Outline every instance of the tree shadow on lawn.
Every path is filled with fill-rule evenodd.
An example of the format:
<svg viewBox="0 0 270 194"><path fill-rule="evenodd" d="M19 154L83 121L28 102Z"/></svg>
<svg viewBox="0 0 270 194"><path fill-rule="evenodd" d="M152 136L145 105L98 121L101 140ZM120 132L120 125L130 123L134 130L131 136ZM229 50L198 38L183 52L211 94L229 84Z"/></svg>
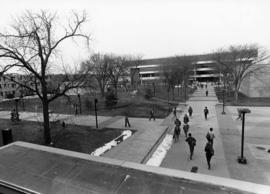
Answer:
<svg viewBox="0 0 270 194"><path fill-rule="evenodd" d="M51 126L52 141L54 142L54 147L90 154L92 152L96 149L100 147L122 134L123 129L106 129L102 130L92 129L91 127L75 125L67 125L64 129L60 123L53 123ZM1 130L8 128L12 128L13 141L22 141L36 144L43 145L43 128L42 123L35 122L31 121L21 121L13 124L10 120L6 119L0 119L1 126ZM2 138L2 131L0 134L0 145L3 145Z"/></svg>

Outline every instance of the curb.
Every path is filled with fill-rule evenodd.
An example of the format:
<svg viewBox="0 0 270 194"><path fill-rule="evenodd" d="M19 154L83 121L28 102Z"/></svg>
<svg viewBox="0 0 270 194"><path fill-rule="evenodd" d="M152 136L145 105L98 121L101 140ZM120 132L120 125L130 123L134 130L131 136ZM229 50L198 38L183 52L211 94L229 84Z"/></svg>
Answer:
<svg viewBox="0 0 270 194"><path fill-rule="evenodd" d="M168 126L164 131L157 141L155 143L144 157L140 163L142 164L146 164L146 163L153 154L157 148L163 140L165 137L167 133L168 132L170 127Z"/></svg>

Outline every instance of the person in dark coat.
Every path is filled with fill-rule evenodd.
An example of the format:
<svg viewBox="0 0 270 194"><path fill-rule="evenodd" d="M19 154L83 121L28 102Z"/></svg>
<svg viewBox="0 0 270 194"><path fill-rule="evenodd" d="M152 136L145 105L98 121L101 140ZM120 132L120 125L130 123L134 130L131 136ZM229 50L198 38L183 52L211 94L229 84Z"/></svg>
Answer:
<svg viewBox="0 0 270 194"><path fill-rule="evenodd" d="M206 144L205 148L206 158L208 166L209 171L211 168L211 162L210 164L211 160L211 159L214 154L214 152L213 145L208 141Z"/></svg>
<svg viewBox="0 0 270 194"><path fill-rule="evenodd" d="M188 135L188 138L186 138L186 142L188 143L190 151L190 159L191 161L193 156L194 150L195 145L196 147L196 140L193 136L192 138L192 134L190 132Z"/></svg>
<svg viewBox="0 0 270 194"><path fill-rule="evenodd" d="M186 113L183 119L184 124L188 124L189 120L188 115Z"/></svg>
<svg viewBox="0 0 270 194"><path fill-rule="evenodd" d="M176 142L179 140L180 130L180 126L179 125L175 125L173 137L175 143Z"/></svg>
<svg viewBox="0 0 270 194"><path fill-rule="evenodd" d="M205 107L204 112L205 120L207 120L207 117L209 113L209 111L207 107Z"/></svg>
<svg viewBox="0 0 270 194"><path fill-rule="evenodd" d="M190 118L192 116L193 110L191 106L189 106L188 110Z"/></svg>
<svg viewBox="0 0 270 194"><path fill-rule="evenodd" d="M173 111L174 118L175 117L177 117L176 112L177 114L176 108L176 106Z"/></svg>
<svg viewBox="0 0 270 194"><path fill-rule="evenodd" d="M186 139L188 134L189 128L189 124L184 124L183 126L183 130L185 134Z"/></svg>
<svg viewBox="0 0 270 194"><path fill-rule="evenodd" d="M150 114L149 120L150 122L152 118L155 122L155 120L154 111L155 110L151 109Z"/></svg>
<svg viewBox="0 0 270 194"><path fill-rule="evenodd" d="M179 137L181 131L180 127L181 125L181 121L177 118L176 117L175 124L175 129L176 127L179 133L178 134Z"/></svg>
<svg viewBox="0 0 270 194"><path fill-rule="evenodd" d="M131 127L128 116L126 114L125 119L125 127L128 127L126 126Z"/></svg>
<svg viewBox="0 0 270 194"><path fill-rule="evenodd" d="M208 96L208 90L206 90L206 96Z"/></svg>

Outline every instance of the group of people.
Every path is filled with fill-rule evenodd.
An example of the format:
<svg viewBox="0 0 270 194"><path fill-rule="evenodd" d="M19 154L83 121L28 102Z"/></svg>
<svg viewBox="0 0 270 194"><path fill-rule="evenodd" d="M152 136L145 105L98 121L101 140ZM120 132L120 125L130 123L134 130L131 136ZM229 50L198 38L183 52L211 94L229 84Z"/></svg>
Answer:
<svg viewBox="0 0 270 194"><path fill-rule="evenodd" d="M180 129L181 123L181 121L177 118L176 111L176 106L173 111L173 113L175 120L174 124L175 124L173 137L174 141L175 142L179 141L179 137L181 132L181 127ZM187 138L189 129L189 118L187 114L186 113L183 119L183 130L185 134L186 139ZM190 118L192 115L192 111L193 113L192 107L189 107L188 111L189 113Z"/></svg>
<svg viewBox="0 0 270 194"><path fill-rule="evenodd" d="M185 134L185 140L187 143L189 147L190 152L190 156L189 157L191 161L193 156L195 145L196 147L196 140L189 131L189 118L193 117L192 116L193 110L191 106L188 108L188 112L189 116L186 114L184 115L183 120L183 130ZM214 152L213 145L215 136L213 130L212 126L207 133L206 136L207 143L206 143L204 151L205 151L208 168L210 171L211 167L211 159L214 154ZM176 113L176 107L173 112L174 115L176 119L175 120L175 125L173 137L174 142L178 142L181 130L180 128L181 124L181 121L177 118ZM205 119L207 120L207 117L209 113L209 111L207 107L205 107L204 112Z"/></svg>

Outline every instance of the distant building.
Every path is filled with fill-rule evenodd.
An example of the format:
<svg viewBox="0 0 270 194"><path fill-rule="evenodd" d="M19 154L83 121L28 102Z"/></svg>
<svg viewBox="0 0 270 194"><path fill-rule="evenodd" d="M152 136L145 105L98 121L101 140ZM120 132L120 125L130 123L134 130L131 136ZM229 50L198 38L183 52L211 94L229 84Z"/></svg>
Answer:
<svg viewBox="0 0 270 194"><path fill-rule="evenodd" d="M190 57L192 60L192 66L191 70L189 74L189 79L190 83L201 83L210 82L221 83L223 75L219 70L217 63L213 59L213 54L207 54L203 55L190 55L184 57ZM146 59L142 60L140 65L131 67L130 71L136 74L136 76L133 76L133 82L143 84L151 84L154 82L161 82L163 79L163 72L164 68L168 67L173 63L174 57L165 57L167 58ZM257 74L259 75L252 75L248 76L244 79L240 88L240 91L246 95L252 97L270 97L270 69L268 69L263 72Z"/></svg>
<svg viewBox="0 0 270 194"><path fill-rule="evenodd" d="M208 54L204 55L196 55L184 56L186 57L190 57L192 60L192 66L190 74L190 82L219 82L221 79L222 74L216 69L217 65L212 59L212 54ZM142 60L141 65L134 67L131 68L131 73L132 71L136 71L140 74L136 78L139 79L141 83L146 83L155 81L162 80L163 77L162 72L163 74L163 69L170 65L174 64L174 57L166 57L168 58L146 59Z"/></svg>

